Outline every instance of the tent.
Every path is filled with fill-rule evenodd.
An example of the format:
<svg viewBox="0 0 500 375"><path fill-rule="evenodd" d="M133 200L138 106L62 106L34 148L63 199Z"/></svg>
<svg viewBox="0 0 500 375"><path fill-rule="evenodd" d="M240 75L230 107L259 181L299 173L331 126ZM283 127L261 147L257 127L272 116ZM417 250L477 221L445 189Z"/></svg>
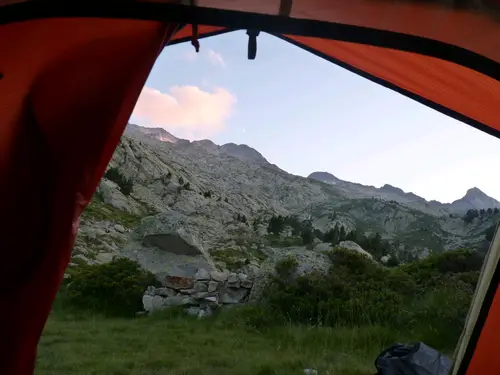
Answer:
<svg viewBox="0 0 500 375"><path fill-rule="evenodd" d="M37 344L69 261L80 215L91 197L112 155L147 77L158 55L166 45L189 41L197 48L200 38L240 29L248 30L248 58L258 57L258 36L260 32L270 33L375 82L398 92L493 136L500 137L500 0L195 0L181 1L155 0L62 1L58 0L0 0L0 152L2 261L0 267L0 336L4 344L0 353L0 373L4 375L27 375L33 373ZM499 281L500 235L496 235L488 255L460 343L457 349L453 375L499 375L500 367L496 355L500 342L500 302Z"/></svg>

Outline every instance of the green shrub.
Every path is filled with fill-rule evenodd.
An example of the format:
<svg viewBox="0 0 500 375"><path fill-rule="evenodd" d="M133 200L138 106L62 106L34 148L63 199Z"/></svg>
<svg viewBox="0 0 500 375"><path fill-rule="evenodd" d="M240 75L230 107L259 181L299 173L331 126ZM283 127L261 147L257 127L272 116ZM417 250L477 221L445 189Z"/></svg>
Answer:
<svg viewBox="0 0 500 375"><path fill-rule="evenodd" d="M71 276L70 282L66 285L65 298L69 305L80 309L94 311L109 315L132 315L138 311L142 310L142 296L148 285L157 285L157 282L153 274L140 268L136 262L126 259L125 258L116 259L109 263L97 265L82 265L75 269Z"/></svg>
<svg viewBox="0 0 500 375"><path fill-rule="evenodd" d="M447 251L443 253L431 255L421 260L415 261L400 267L402 270L412 276L418 284L426 288L430 288L438 284L441 280L456 276L458 274L462 274L472 272L469 275L469 280L474 287L478 279L472 280L471 275L478 275L484 261L480 254L473 251L462 249L452 251Z"/></svg>
<svg viewBox="0 0 500 375"><path fill-rule="evenodd" d="M277 316L285 316L291 323L337 326L385 325L394 327L409 333L414 337L440 349L452 349L460 336L471 301L479 273L480 264L474 254L464 250L437 255L408 265L391 268L385 267L351 251L339 249L328 254L333 264L327 276L316 274L290 279L290 269L297 266L287 259L279 263L276 267L278 275L267 289L264 298L264 305Z"/></svg>
<svg viewBox="0 0 500 375"><path fill-rule="evenodd" d="M288 279L293 273L296 269L298 264L296 259L292 256L288 256L276 264L275 269L279 276L283 279Z"/></svg>
<svg viewBox="0 0 500 375"><path fill-rule="evenodd" d="M470 285L462 282L445 282L441 283L434 289L428 291L419 298L415 299L409 308L412 313L412 320L408 325L411 331L412 335L416 340L420 340L439 350L451 349L457 343L462 331L469 308L472 300L473 290Z"/></svg>
<svg viewBox="0 0 500 375"><path fill-rule="evenodd" d="M111 181L115 182L118 186L120 190L123 194L127 196L130 195L133 189L133 183L131 179L128 179L122 175L118 169L119 168L111 167L106 172L104 176L106 178Z"/></svg>
<svg viewBox="0 0 500 375"><path fill-rule="evenodd" d="M401 314L402 307L415 289L416 285L410 276L396 269L390 269L380 266L360 255L345 250L336 250L331 256L334 260L334 265L327 276L315 274L297 278L291 282L289 277L291 266L296 267L296 261L293 265L291 260L282 261L277 266L278 276L267 291L265 298L268 305L271 309L289 317L291 321L310 324L333 325L355 325L391 322L391 325L403 320Z"/></svg>

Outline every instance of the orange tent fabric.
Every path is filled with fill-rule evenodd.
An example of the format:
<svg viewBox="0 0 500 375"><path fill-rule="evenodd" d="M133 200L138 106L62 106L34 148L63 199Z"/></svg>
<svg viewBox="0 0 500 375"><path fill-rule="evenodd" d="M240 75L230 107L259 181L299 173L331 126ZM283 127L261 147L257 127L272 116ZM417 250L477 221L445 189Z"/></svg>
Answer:
<svg viewBox="0 0 500 375"><path fill-rule="evenodd" d="M0 109L0 165L2 196L4 200L2 210L3 260L0 266L0 320L3 343L0 355L0 374L32 374L36 355L36 346L70 258L72 246L78 227L78 218L91 197L119 140L141 90L166 38L175 31L174 25L140 21L99 19L49 19L23 23L14 23L0 27L0 45L3 77L0 83L1 100Z"/></svg>
<svg viewBox="0 0 500 375"><path fill-rule="evenodd" d="M33 373L37 344L70 257L80 215L94 191L117 144L155 59L166 44L178 43L238 29L247 29L268 32L350 70L492 135L500 138L500 1L488 0L425 1L353 0L217 0L181 1L151 0L98 2L90 0L78 4L53 0L0 0L0 176L4 206L1 211L4 257L0 269L1 294L0 331L6 346L0 353L0 374L27 375ZM495 271L478 322L457 373L461 375L500 375L500 362L494 361L494 350L500 342L499 296L497 290L500 271Z"/></svg>

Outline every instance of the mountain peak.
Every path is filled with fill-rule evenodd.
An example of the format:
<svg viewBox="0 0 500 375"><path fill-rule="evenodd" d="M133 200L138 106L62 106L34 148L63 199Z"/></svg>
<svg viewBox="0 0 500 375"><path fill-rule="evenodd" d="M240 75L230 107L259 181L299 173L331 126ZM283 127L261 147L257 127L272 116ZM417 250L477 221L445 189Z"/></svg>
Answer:
<svg viewBox="0 0 500 375"><path fill-rule="evenodd" d="M339 180L339 179L332 174L328 172L318 172L318 171L310 174L307 178L308 178L328 183L335 183L341 180Z"/></svg>
<svg viewBox="0 0 500 375"><path fill-rule="evenodd" d="M125 129L124 134L129 135L142 135L147 137L153 139L164 142L177 143L179 139L164 129L160 127L154 128L145 127L129 123Z"/></svg>
<svg viewBox="0 0 500 375"><path fill-rule="evenodd" d="M455 201L451 203L450 207L463 211L470 209L481 209L496 208L500 208L500 202L489 196L477 187L474 187L467 190L466 194L462 198Z"/></svg>
<svg viewBox="0 0 500 375"><path fill-rule="evenodd" d="M475 187L468 189L464 197L470 196L475 197L481 196L485 196L489 197L483 191L476 187Z"/></svg>
<svg viewBox="0 0 500 375"><path fill-rule="evenodd" d="M405 192L401 189L392 185L388 184L384 184L380 189L384 191L393 193L401 195L405 195Z"/></svg>
<svg viewBox="0 0 500 375"><path fill-rule="evenodd" d="M265 157L259 152L253 148L245 144L228 143L221 146L220 147L221 152L244 160L256 162L262 164L267 164L269 163Z"/></svg>

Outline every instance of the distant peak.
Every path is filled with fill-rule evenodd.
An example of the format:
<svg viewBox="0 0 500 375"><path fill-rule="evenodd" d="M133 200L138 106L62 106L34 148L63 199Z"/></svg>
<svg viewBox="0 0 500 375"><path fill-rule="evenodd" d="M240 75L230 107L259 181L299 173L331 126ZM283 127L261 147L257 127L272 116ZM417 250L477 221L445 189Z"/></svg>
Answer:
<svg viewBox="0 0 500 375"><path fill-rule="evenodd" d="M494 199L488 196L488 195L478 188L477 187L473 187L473 188L468 189L465 195L462 199L483 199L485 198L490 199Z"/></svg>
<svg viewBox="0 0 500 375"><path fill-rule="evenodd" d="M478 188L476 187L474 187L467 190L466 195L476 195L480 194L482 195L486 195L485 193Z"/></svg>
<svg viewBox="0 0 500 375"><path fill-rule="evenodd" d="M340 181L337 177L332 174L328 172L313 172L306 178L314 179L320 181L327 182L331 182Z"/></svg>
<svg viewBox="0 0 500 375"><path fill-rule="evenodd" d="M145 127L129 123L125 130L125 134L131 135L139 133L144 135L150 138L155 139L159 141L173 143L178 143L179 139L164 129L157 127Z"/></svg>
<svg viewBox="0 0 500 375"><path fill-rule="evenodd" d="M207 139L202 139L200 140L196 140L191 142L192 144L197 145L214 145L216 144L212 141Z"/></svg>
<svg viewBox="0 0 500 375"><path fill-rule="evenodd" d="M264 158L262 154L253 148L245 144L228 143L221 146L221 151L226 154L240 158L240 159L252 161L264 164L268 164L268 161Z"/></svg>
<svg viewBox="0 0 500 375"><path fill-rule="evenodd" d="M381 188L381 190L388 191L388 192L392 192L400 194L405 194L405 192L401 189L396 187L389 184L384 184Z"/></svg>

